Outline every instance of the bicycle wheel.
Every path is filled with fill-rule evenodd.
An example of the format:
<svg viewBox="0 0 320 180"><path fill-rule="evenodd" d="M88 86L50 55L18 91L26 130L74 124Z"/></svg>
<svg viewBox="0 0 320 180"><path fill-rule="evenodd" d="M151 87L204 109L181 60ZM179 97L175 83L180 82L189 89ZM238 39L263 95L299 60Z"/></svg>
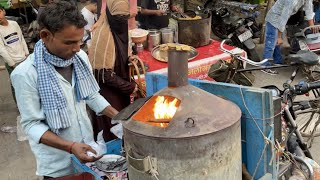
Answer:
<svg viewBox="0 0 320 180"><path fill-rule="evenodd" d="M313 142L314 137L316 137L320 136L320 125L319 127L320 121L320 108L318 107L311 107L311 108L304 110L300 110L295 112L296 116L296 122L298 126L298 129L303 137L305 137L309 147L311 147ZM316 106L318 106L318 102L311 102L316 104Z"/></svg>
<svg viewBox="0 0 320 180"><path fill-rule="evenodd" d="M304 66L303 68L303 72L306 76L307 80L308 83L313 82L320 81L320 67L317 65L313 66ZM319 98L320 96L320 89L313 89L312 91L312 95L313 94L315 98Z"/></svg>

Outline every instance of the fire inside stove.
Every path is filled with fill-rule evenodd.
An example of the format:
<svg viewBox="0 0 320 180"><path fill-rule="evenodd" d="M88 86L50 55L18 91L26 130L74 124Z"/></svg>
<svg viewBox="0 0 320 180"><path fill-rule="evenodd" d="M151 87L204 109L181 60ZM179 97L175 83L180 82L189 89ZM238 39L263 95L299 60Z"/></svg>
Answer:
<svg viewBox="0 0 320 180"><path fill-rule="evenodd" d="M134 120L140 121L147 124L164 128L168 127L170 122L175 114L179 106L180 106L181 100L171 96L152 96L148 101L132 118Z"/></svg>

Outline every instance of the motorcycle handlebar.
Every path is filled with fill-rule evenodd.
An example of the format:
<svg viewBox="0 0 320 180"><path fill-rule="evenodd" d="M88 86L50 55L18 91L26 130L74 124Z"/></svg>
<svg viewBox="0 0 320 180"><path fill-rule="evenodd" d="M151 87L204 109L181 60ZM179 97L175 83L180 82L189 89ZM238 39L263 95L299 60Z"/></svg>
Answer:
<svg viewBox="0 0 320 180"><path fill-rule="evenodd" d="M307 30L311 30L313 28L319 28L320 30L320 25L312 25L314 26L309 26L305 28L301 31L302 36L306 37L306 34L305 33Z"/></svg>
<svg viewBox="0 0 320 180"><path fill-rule="evenodd" d="M229 39L225 39L221 42L220 47L220 49L224 52L230 54L231 56L236 58L240 60L248 63L255 66L259 66L262 65L268 61L268 59L265 59L259 62L256 62L244 57L234 53L229 50L228 50L223 47L226 41L232 41Z"/></svg>
<svg viewBox="0 0 320 180"><path fill-rule="evenodd" d="M301 95L307 93L311 90L320 88L320 81L315 81L317 82L305 83L299 84L294 86L290 88L291 93L295 95Z"/></svg>

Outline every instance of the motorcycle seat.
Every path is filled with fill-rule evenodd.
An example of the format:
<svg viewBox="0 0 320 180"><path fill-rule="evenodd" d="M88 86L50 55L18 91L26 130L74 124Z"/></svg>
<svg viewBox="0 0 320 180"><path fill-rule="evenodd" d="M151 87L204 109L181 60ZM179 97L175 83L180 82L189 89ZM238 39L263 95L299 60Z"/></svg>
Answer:
<svg viewBox="0 0 320 180"><path fill-rule="evenodd" d="M315 65L319 63L319 59L318 55L313 52L305 50L301 50L294 54L290 54L288 57L288 59L292 62L290 63L298 64Z"/></svg>

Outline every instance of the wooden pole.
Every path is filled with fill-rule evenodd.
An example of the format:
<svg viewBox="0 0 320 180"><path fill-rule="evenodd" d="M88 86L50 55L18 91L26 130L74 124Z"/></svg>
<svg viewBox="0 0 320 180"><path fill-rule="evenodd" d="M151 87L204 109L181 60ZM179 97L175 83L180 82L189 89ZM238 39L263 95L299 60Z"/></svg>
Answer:
<svg viewBox="0 0 320 180"><path fill-rule="evenodd" d="M267 13L271 8L273 4L274 0L267 0L267 7L264 15L263 22L263 26L261 30L260 43L261 44L263 44L265 40L265 20Z"/></svg>

